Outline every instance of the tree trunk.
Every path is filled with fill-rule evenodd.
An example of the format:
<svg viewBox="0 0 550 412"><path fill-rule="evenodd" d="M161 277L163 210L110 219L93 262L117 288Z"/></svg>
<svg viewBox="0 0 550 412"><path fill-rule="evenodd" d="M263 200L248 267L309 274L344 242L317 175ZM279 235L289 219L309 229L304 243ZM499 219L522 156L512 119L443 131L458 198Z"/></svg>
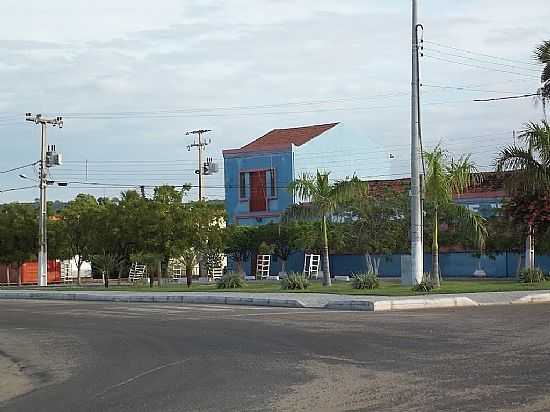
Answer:
<svg viewBox="0 0 550 412"><path fill-rule="evenodd" d="M527 238L526 237L525 253L526 258L525 261L525 267L526 269L530 269L534 268L535 264L534 263L534 240L533 227L529 224Z"/></svg>
<svg viewBox="0 0 550 412"><path fill-rule="evenodd" d="M21 269L22 264L18 264L17 269L17 281L18 287L20 287L22 286Z"/></svg>
<svg viewBox="0 0 550 412"><path fill-rule="evenodd" d="M193 266L189 265L185 265L186 276L187 286L189 288L191 287L192 283L193 270Z"/></svg>
<svg viewBox="0 0 550 412"><path fill-rule="evenodd" d="M287 260L285 259L281 259L281 273L286 273Z"/></svg>
<svg viewBox="0 0 550 412"><path fill-rule="evenodd" d="M162 287L162 261L160 258L157 264L158 278L158 284L159 288Z"/></svg>
<svg viewBox="0 0 550 412"><path fill-rule="evenodd" d="M367 252L365 255L365 261L367 269L367 274L374 273L374 269L372 261L372 257L371 257L370 253Z"/></svg>
<svg viewBox="0 0 550 412"><path fill-rule="evenodd" d="M80 257L77 263L77 285L80 286L81 286L81 268L83 261L82 263L82 259L81 261Z"/></svg>
<svg viewBox="0 0 550 412"><path fill-rule="evenodd" d="M125 265L123 260L119 263L118 278L118 282L117 282L120 287L122 274L123 273Z"/></svg>
<svg viewBox="0 0 550 412"><path fill-rule="evenodd" d="M331 287L331 275L330 271L329 252L328 243L327 224L326 217L324 214L322 223L323 225L323 256L324 260L323 265L323 285L327 287Z"/></svg>
<svg viewBox="0 0 550 412"><path fill-rule="evenodd" d="M243 266L243 262L240 258L239 260L236 260L237 269L237 273L239 274L243 274L244 272Z"/></svg>
<svg viewBox="0 0 550 412"><path fill-rule="evenodd" d="M440 287L440 280L439 257L438 232L438 212L435 208L434 215L433 240L432 249L432 281L436 289Z"/></svg>
<svg viewBox="0 0 550 412"><path fill-rule="evenodd" d="M374 257L373 260L374 275L379 276L379 270L381 259L381 257Z"/></svg>

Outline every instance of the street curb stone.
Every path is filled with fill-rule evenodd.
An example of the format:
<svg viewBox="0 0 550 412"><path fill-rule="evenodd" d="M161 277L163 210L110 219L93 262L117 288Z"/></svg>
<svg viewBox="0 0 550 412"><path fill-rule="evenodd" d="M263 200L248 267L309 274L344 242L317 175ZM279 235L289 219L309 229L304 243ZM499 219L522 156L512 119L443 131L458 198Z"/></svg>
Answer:
<svg viewBox="0 0 550 412"><path fill-rule="evenodd" d="M136 303L172 303L205 304L221 304L251 306L264 306L302 308L306 307L303 303L296 299L273 299L246 297L195 295L186 296L178 295L106 295L99 293L91 294L81 293L77 294L73 293L53 292L17 292L0 292L0 299L22 299L53 300L90 301Z"/></svg>
<svg viewBox="0 0 550 412"><path fill-rule="evenodd" d="M303 295L298 300L289 294L260 294L256 295L248 293L236 294L209 294L163 293L153 292L141 293L109 292L68 292L58 291L18 290L4 291L0 290L0 299L26 299L111 302L208 304L296 308L309 308L333 310L368 311L380 312L391 311L433 309L517 304L550 303L550 292L502 292L470 294L466 296L460 295L433 295L412 297L354 296L309 294Z"/></svg>

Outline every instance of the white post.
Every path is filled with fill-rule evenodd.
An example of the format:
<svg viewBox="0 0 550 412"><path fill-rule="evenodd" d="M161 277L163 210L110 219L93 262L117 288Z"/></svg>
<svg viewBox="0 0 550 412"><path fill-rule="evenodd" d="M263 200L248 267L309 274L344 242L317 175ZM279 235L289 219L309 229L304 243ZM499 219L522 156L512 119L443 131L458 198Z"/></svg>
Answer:
<svg viewBox="0 0 550 412"><path fill-rule="evenodd" d="M411 190L410 194L411 200L411 279L406 279L402 278L402 284L407 285L414 285L420 283L423 277L423 271L422 214L420 186L419 135L419 121L418 98L419 90L418 67L419 63L418 59L417 12L417 0L412 0L412 82L411 105Z"/></svg>
<svg viewBox="0 0 550 412"><path fill-rule="evenodd" d="M43 287L47 286L47 237L47 188L47 175L46 154L47 140L46 129L47 125L42 122L41 127L42 131L41 136L41 151L40 174L40 208L39 231L39 245L38 268L38 286Z"/></svg>

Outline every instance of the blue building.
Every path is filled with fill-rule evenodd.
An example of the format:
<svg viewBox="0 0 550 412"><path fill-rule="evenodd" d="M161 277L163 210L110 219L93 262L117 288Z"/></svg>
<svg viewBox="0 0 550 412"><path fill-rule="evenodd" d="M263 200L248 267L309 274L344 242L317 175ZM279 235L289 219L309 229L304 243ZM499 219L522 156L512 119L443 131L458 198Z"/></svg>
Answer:
<svg viewBox="0 0 550 412"><path fill-rule="evenodd" d="M225 201L229 224L250 225L258 225L273 222L278 222L287 208L294 203L294 199L287 189L290 182L304 171L317 168L320 164L305 163L309 157L308 151L318 151L323 139L331 139L334 143L338 142L337 123L282 129L275 129L239 149L223 150L224 162Z"/></svg>

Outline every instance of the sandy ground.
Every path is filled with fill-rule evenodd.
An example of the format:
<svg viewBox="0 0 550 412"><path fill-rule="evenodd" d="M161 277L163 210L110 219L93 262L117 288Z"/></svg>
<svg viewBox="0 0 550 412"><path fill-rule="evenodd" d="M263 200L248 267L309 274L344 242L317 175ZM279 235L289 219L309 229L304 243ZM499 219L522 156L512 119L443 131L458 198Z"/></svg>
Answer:
<svg viewBox="0 0 550 412"><path fill-rule="evenodd" d="M12 398L26 393L31 391L33 386L32 387L31 379L24 374L18 364L8 357L0 353L0 404L5 401Z"/></svg>
<svg viewBox="0 0 550 412"><path fill-rule="evenodd" d="M64 381L70 376L75 364L76 357L70 354L74 351L75 342L73 337L55 335L49 331L18 328L16 329L0 329L0 406L8 400L44 386Z"/></svg>

